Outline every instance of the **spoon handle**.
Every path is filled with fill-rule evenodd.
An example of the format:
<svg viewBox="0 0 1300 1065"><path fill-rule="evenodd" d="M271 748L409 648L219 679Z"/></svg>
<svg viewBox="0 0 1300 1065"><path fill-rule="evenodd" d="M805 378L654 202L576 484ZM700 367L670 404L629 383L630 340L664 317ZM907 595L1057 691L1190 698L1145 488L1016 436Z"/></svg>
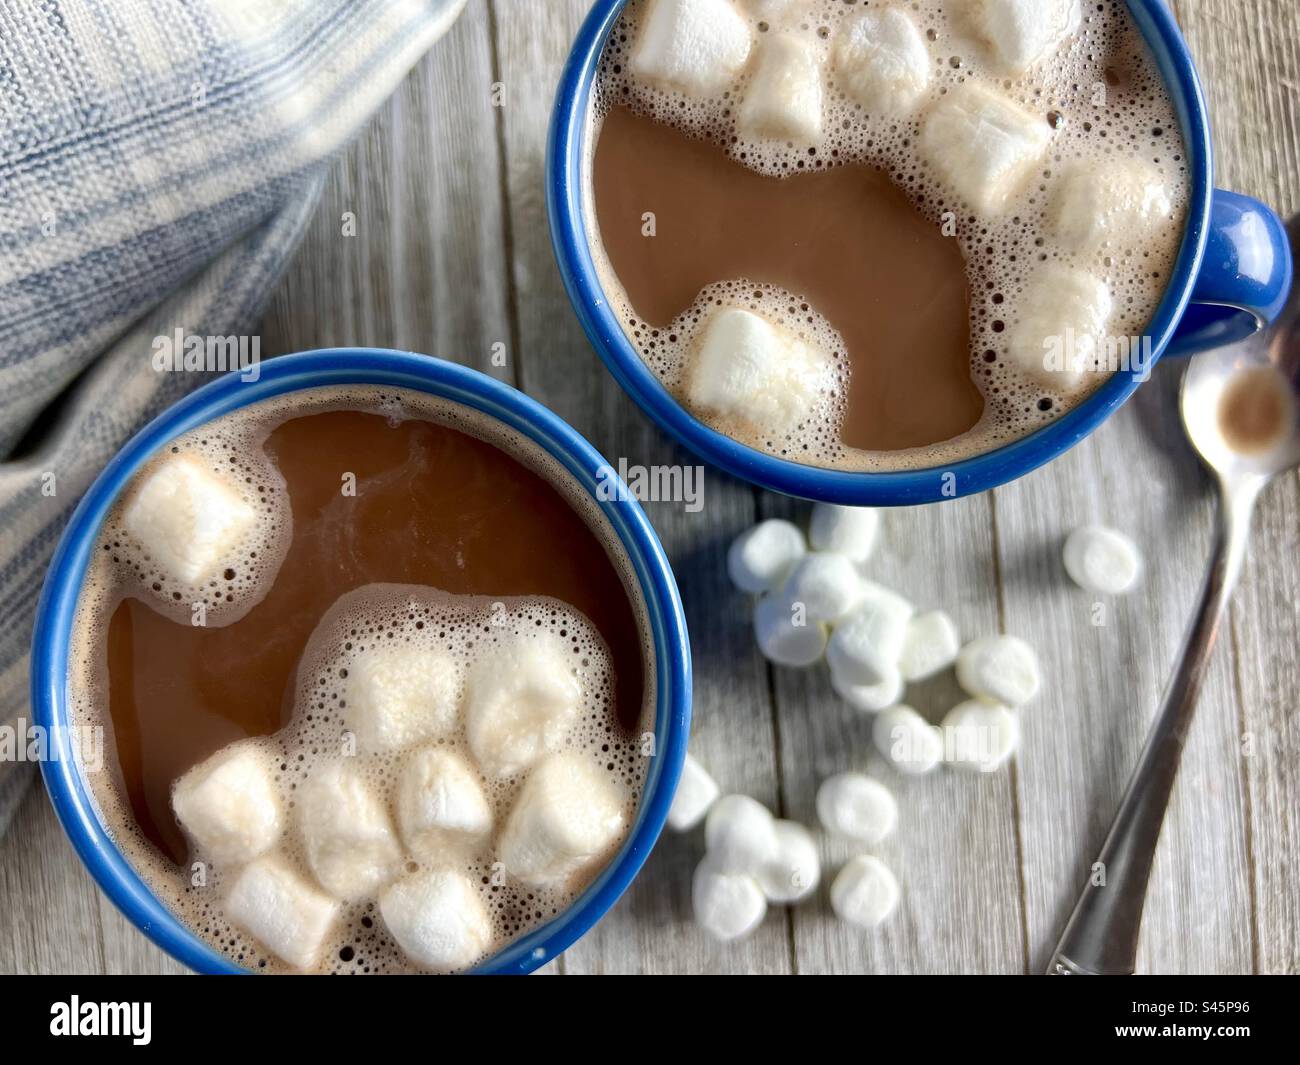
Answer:
<svg viewBox="0 0 1300 1065"><path fill-rule="evenodd" d="M1152 862L1183 749L1222 620L1245 557L1253 508L1263 480L1251 478L1220 485L1216 533L1210 564L1200 594L1198 606L1154 724L1113 823L1047 970L1049 975L1130 975L1134 972L1141 920Z"/></svg>

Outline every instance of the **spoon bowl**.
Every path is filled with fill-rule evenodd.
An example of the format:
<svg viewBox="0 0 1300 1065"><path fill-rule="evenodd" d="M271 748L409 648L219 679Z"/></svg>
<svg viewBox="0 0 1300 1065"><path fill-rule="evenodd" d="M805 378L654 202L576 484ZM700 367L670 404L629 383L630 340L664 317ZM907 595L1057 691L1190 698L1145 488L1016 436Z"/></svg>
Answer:
<svg viewBox="0 0 1300 1065"><path fill-rule="evenodd" d="M1294 295L1273 327L1246 340L1190 358L1181 393L1182 416L1188 437L1208 467L1224 478L1268 478L1300 464L1300 303ZM1287 224L1293 251L1300 255L1300 214Z"/></svg>

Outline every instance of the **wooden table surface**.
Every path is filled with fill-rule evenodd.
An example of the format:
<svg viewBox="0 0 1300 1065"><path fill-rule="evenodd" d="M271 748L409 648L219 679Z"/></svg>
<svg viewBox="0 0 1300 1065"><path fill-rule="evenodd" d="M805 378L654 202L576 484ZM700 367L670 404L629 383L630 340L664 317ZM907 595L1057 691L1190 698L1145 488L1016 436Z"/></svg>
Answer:
<svg viewBox="0 0 1300 1065"><path fill-rule="evenodd" d="M854 933L831 916L825 890L797 909L774 909L752 939L724 947L692 926L689 877L704 848L699 834L664 836L640 878L600 925L546 970L552 972L1034 972L1042 969L1134 763L1195 598L1211 537L1210 487L1181 436L1175 400L1180 368L1168 363L1111 422L1064 458L1014 484L972 499L887 514L874 576L925 605L950 609L965 634L1014 632L1034 642L1045 665L1046 689L1024 714L1024 744L1011 770L988 776L947 773L903 781L870 751L869 723L833 697L825 672L771 669L754 649L747 602L727 584L723 559L730 538L761 516L804 514L805 508L708 470L700 513L666 502L646 506L676 568L691 630L696 677L692 750L727 790L749 793L785 816L814 825L814 789L827 774L853 768L880 773L900 798L901 826L879 851L903 882L901 911L879 935ZM587 5L579 0L471 0L466 12L333 168L319 212L263 323L264 352L360 343L426 351L501 375L567 418L609 458L644 464L694 463L633 408L586 343L562 290L549 246L542 173L546 127L557 74ZM1297 972L1300 959L1300 481L1293 473L1269 489L1257 519L1253 549L1204 693L1154 870L1140 957L1141 972ZM1288 213L1300 209L1300 6L1293 0L1178 0L1175 6L1207 86L1215 126L1220 185L1261 197ZM101 896L65 841L41 789L34 788L0 847L0 969L18 972L179 972ZM1095 626L1091 597L1066 583L1059 559L1063 535L1090 520L1127 529L1146 550L1146 581ZM957 697L948 679L912 692L920 711L938 717ZM822 840L829 872L852 852ZM343 213L356 215L357 236L340 236ZM507 366L491 366L495 344L505 344Z"/></svg>

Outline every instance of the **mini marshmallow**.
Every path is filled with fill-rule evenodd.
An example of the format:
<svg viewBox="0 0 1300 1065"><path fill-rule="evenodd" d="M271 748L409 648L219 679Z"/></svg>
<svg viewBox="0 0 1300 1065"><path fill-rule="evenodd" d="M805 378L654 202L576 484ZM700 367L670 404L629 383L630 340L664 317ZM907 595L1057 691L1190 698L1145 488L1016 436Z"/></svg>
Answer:
<svg viewBox="0 0 1300 1065"><path fill-rule="evenodd" d="M718 415L740 419L776 437L790 433L809 416L834 386L832 357L752 312L732 307L720 309L710 319L699 342L696 358L689 376L687 398L695 408Z"/></svg>
<svg viewBox="0 0 1300 1065"><path fill-rule="evenodd" d="M803 558L807 551L803 534L793 523L777 519L770 519L759 524L741 534L732 544L728 553L728 572L735 586L742 591L755 595L780 587L796 564Z"/></svg>
<svg viewBox="0 0 1300 1065"><path fill-rule="evenodd" d="M246 866L234 882L225 900L225 912L231 921L246 931L278 957L299 969L308 969L314 966L320 950L338 914L339 904L299 876L283 859L276 855L266 855Z"/></svg>
<svg viewBox="0 0 1300 1065"><path fill-rule="evenodd" d="M788 904L803 900L815 890L820 880L820 861L813 838L805 827L793 821L777 820L774 824L777 848L775 857L760 869L757 876L759 885L769 903Z"/></svg>
<svg viewBox="0 0 1300 1065"><path fill-rule="evenodd" d="M792 604L803 604L807 621L833 623L844 618L857 607L860 601L861 580L851 560L840 554L816 552L807 555L795 566L783 589L783 597Z"/></svg>
<svg viewBox="0 0 1300 1065"><path fill-rule="evenodd" d="M360 753L386 753L423 741L444 738L457 728L461 685L460 669L452 656L433 646L400 642L376 643L349 663L344 723L355 734Z"/></svg>
<svg viewBox="0 0 1300 1065"><path fill-rule="evenodd" d="M1166 183L1154 165L1138 158L1115 159L1109 157L1098 163L1075 163L1066 168L1058 179L1049 210L1049 222L1062 242L1076 251L1091 252L1122 247L1144 248L1154 236L1161 223L1171 217L1173 206Z"/></svg>
<svg viewBox="0 0 1300 1065"><path fill-rule="evenodd" d="M745 65L751 49L751 33L745 18L729 0L652 0L630 60L630 69L636 76L699 96L711 96L727 88Z"/></svg>
<svg viewBox="0 0 1300 1065"><path fill-rule="evenodd" d="M945 747L945 762L955 767L991 773L1005 764L1019 747L1020 729L1018 717L1007 707L977 699L959 704L948 713L941 724Z"/></svg>
<svg viewBox="0 0 1300 1065"><path fill-rule="evenodd" d="M415 753L405 762L397 787L397 810L400 833L409 850L418 857L428 860L475 845L491 831L493 820L491 811L477 775L462 757L450 751L427 747Z"/></svg>
<svg viewBox="0 0 1300 1065"><path fill-rule="evenodd" d="M718 868L710 857L701 862L694 874L692 886L692 903L696 923L718 941L729 942L749 935L762 923L767 909L767 903L761 888L752 876L727 872Z"/></svg>
<svg viewBox="0 0 1300 1065"><path fill-rule="evenodd" d="M311 774L299 790L297 808L299 826L309 866L319 883L334 896L349 902L373 895L379 887L396 874L402 855L388 812L354 763L353 758L320 767Z"/></svg>
<svg viewBox="0 0 1300 1065"><path fill-rule="evenodd" d="M957 659L956 673L959 684L971 696L1015 708L1022 706L1036 695L1040 686L1040 672L1035 652L1025 641L1013 636L1000 635L978 639L963 647Z"/></svg>
<svg viewBox="0 0 1300 1065"><path fill-rule="evenodd" d="M705 826L705 841L710 861L721 871L755 876L777 857L779 848L773 815L761 804L746 795L728 795L716 801L708 814Z"/></svg>
<svg viewBox="0 0 1300 1065"><path fill-rule="evenodd" d="M931 60L924 41L913 20L899 8L892 7L879 11L866 11L847 23L836 41L834 60L841 81L849 95L870 112L902 116L912 112L929 85Z"/></svg>
<svg viewBox="0 0 1300 1065"><path fill-rule="evenodd" d="M761 652L770 662L789 668L804 668L821 660L827 649L828 634L824 625L807 620L803 613L803 608L791 603L784 595L770 594L758 600L754 614L754 627L756 639Z"/></svg>
<svg viewBox="0 0 1300 1065"><path fill-rule="evenodd" d="M689 831L702 821L710 808L720 795L720 788L708 773L688 752L684 762L681 776L668 815L668 823L675 831L683 832Z"/></svg>
<svg viewBox="0 0 1300 1065"><path fill-rule="evenodd" d="M905 681L911 684L934 676L954 663L960 650L960 638L955 625L949 615L942 611L933 611L914 617L909 621L902 648L899 667Z"/></svg>
<svg viewBox="0 0 1300 1065"><path fill-rule="evenodd" d="M870 846L878 844L892 833L898 821L898 806L890 791L878 781L857 773L843 773L826 779L817 791L816 806L819 818L827 832Z"/></svg>
<svg viewBox="0 0 1300 1065"><path fill-rule="evenodd" d="M830 892L830 897L833 910L843 921L872 931L885 922L894 912L900 897L899 884L890 869L874 857L860 856L847 863L833 881Z"/></svg>
<svg viewBox="0 0 1300 1065"><path fill-rule="evenodd" d="M873 726L873 739L879 751L894 768L907 775L922 775L931 771L939 764L943 756L943 741L941 731L927 722L911 707L900 705L884 711L876 719Z"/></svg>
<svg viewBox="0 0 1300 1065"><path fill-rule="evenodd" d="M741 136L748 138L775 138L809 143L821 136L822 129L822 95L821 60L810 44L791 34L782 33L769 36L760 48L756 68L739 109L737 127Z"/></svg>
<svg viewBox="0 0 1300 1065"><path fill-rule="evenodd" d="M969 0L967 15L977 35L987 47L1002 73L1017 76L1053 55L1067 39L1075 34L1080 27L1082 14L1079 0Z"/></svg>
<svg viewBox="0 0 1300 1065"><path fill-rule="evenodd" d="M592 760L571 751L549 755L533 767L509 815L496 850L509 875L538 888L560 886L605 856L621 835L626 822L628 797Z"/></svg>
<svg viewBox="0 0 1300 1065"><path fill-rule="evenodd" d="M269 850L280 838L283 826L281 805L275 780L272 755L254 741L240 741L222 749L183 775L173 786L171 800L176 817L203 854L219 865L238 865L248 862Z"/></svg>
<svg viewBox="0 0 1300 1065"><path fill-rule="evenodd" d="M841 506L823 503L814 505L810 522L809 540L814 550L842 555L859 566L866 564L873 552L876 544L880 522L879 510L871 508Z"/></svg>
<svg viewBox="0 0 1300 1065"><path fill-rule="evenodd" d="M226 480L192 455L170 455L147 477L124 512L123 521L126 530L171 577L188 585L200 584L220 573L233 558L232 551L258 520L257 513Z"/></svg>
<svg viewBox="0 0 1300 1065"><path fill-rule="evenodd" d="M924 120L918 144L920 152L934 170L981 215L999 216L1043 160L1051 137L1045 117L1031 113L998 92L968 81L952 90L937 103Z"/></svg>
<svg viewBox="0 0 1300 1065"><path fill-rule="evenodd" d="M581 708L582 687L574 672L574 656L567 642L550 632L505 637L502 643L482 656L470 669L466 686L466 725L469 745L482 770L491 777L508 777L525 769L547 753L559 749L567 738Z"/></svg>
<svg viewBox="0 0 1300 1065"><path fill-rule="evenodd" d="M875 685L859 685L846 682L835 669L831 670L832 689L855 709L863 713L875 713L898 704L904 694L905 686L903 677L897 668L885 667L886 677Z"/></svg>
<svg viewBox="0 0 1300 1065"><path fill-rule="evenodd" d="M479 893L465 875L451 870L439 869L410 875L388 886L379 897L379 909L385 925L397 943L410 959L426 969L444 973L466 968L482 957L492 943L492 923Z"/></svg>
<svg viewBox="0 0 1300 1065"><path fill-rule="evenodd" d="M1112 297L1106 282L1084 270L1053 263L1045 266L1030 278L1020 301L1021 317L1007 331L1007 343L1012 360L1024 372L1046 386L1065 393L1077 388L1086 375L1105 363L1107 327L1113 310Z"/></svg>
<svg viewBox="0 0 1300 1065"><path fill-rule="evenodd" d="M835 628L827 648L828 663L842 685L849 686L879 685L891 680L897 669L909 621L913 613L912 605L895 593L871 582L863 581L861 587L862 599L853 613Z"/></svg>
<svg viewBox="0 0 1300 1065"><path fill-rule="evenodd" d="M1122 595L1132 591L1138 584L1142 569L1142 559L1136 544L1127 536L1113 529L1091 524L1075 530L1066 540L1063 553L1064 566L1071 579L1083 589L1097 594Z"/></svg>

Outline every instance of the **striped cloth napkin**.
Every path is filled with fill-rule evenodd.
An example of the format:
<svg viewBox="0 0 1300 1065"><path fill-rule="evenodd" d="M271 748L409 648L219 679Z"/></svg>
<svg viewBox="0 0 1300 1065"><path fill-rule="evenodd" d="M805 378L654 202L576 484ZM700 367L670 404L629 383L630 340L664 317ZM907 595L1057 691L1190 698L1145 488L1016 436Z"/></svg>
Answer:
<svg viewBox="0 0 1300 1065"><path fill-rule="evenodd" d="M325 163L355 132L459 13L466 0L0 0L0 728L17 729L28 720L27 667L34 609L46 568L64 524L92 479L133 432L206 376L154 370L151 345L155 336L248 334L318 202ZM31 776L31 763L0 760L0 833L4 830Z"/></svg>

